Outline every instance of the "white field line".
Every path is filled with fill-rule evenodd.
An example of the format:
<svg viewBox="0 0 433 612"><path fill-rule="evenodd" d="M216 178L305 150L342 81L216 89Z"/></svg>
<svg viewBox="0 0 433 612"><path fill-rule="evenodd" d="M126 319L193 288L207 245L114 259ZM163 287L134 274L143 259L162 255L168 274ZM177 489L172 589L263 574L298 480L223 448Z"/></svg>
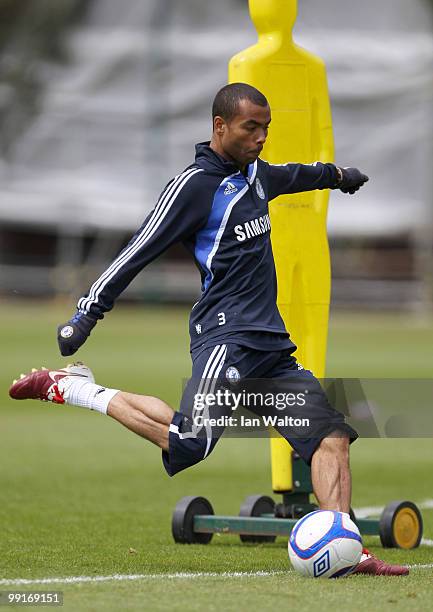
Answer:
<svg viewBox="0 0 433 612"><path fill-rule="evenodd" d="M286 571L277 571L237 572L226 572L222 573L212 572L196 572L149 574L137 574L125 575L117 574L106 576L81 576L58 578L26 579L0 579L0 586L23 586L53 584L68 584L97 583L115 581L159 580L211 578L245 578L268 577L293 573L294 570L289 569ZM420 564L406 565L411 569L433 569L433 563L429 564Z"/></svg>
<svg viewBox="0 0 433 612"><path fill-rule="evenodd" d="M421 545L427 546L429 547L433 547L433 540L431 539L426 538L422 538L421 541Z"/></svg>
<svg viewBox="0 0 433 612"><path fill-rule="evenodd" d="M21 579L0 579L0 586L11 585L55 584L71 584L95 582L122 581L132 581L145 579L149 580L156 579L182 579L213 578L215 577L222 578L267 577L288 573L284 571L259 571L255 572L225 572L221 573L215 572L185 572L171 573L149 574L133 574L127 575L117 574L106 576L78 576L59 578Z"/></svg>
<svg viewBox="0 0 433 612"><path fill-rule="evenodd" d="M383 509L383 506L365 506L367 507L355 508L353 509L356 517L363 518L373 517L376 516L380 515Z"/></svg>
<svg viewBox="0 0 433 612"><path fill-rule="evenodd" d="M371 516L380 515L383 509L383 506L367 506L355 509L354 508L355 515L361 518L366 518ZM420 509L433 509L433 499L428 499L423 501L416 504Z"/></svg>

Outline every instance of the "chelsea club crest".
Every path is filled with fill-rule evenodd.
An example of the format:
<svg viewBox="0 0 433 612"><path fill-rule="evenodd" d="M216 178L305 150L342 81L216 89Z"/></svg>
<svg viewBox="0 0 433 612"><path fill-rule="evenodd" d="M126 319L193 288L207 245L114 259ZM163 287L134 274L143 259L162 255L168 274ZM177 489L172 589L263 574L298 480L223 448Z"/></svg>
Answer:
<svg viewBox="0 0 433 612"><path fill-rule="evenodd" d="M265 199L265 193L263 187L259 178L258 179L257 177L255 182L257 195L258 195L260 199Z"/></svg>
<svg viewBox="0 0 433 612"><path fill-rule="evenodd" d="M227 368L226 373L226 378L229 382L234 383L238 382L241 379L240 374L236 367L232 366L231 366Z"/></svg>

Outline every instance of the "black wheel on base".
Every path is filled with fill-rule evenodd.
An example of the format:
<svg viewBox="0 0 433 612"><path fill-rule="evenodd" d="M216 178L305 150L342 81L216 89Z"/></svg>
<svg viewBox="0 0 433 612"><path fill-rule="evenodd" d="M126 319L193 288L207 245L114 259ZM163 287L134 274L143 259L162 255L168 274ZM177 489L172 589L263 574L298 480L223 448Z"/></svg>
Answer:
<svg viewBox="0 0 433 612"><path fill-rule="evenodd" d="M198 533L194 532L194 517L197 515L214 515L214 511L209 501L203 497L195 496L186 496L178 502L174 510L172 518L172 533L174 540L178 543L191 544L195 543L200 544L208 544L213 537L213 533Z"/></svg>
<svg viewBox="0 0 433 612"><path fill-rule="evenodd" d="M407 501L393 501L386 506L381 514L379 526L379 531L382 547L410 549L418 547L421 541L423 532L423 523L421 514L418 508L414 503Z"/></svg>
<svg viewBox="0 0 433 612"><path fill-rule="evenodd" d="M260 516L264 514L274 514L275 504L274 500L268 496L258 495L251 495L246 498L243 503L240 510L239 516L248 517ZM240 538L242 542L251 542L255 543L274 542L277 537L272 535L268 536L260 535L256 535L240 534Z"/></svg>

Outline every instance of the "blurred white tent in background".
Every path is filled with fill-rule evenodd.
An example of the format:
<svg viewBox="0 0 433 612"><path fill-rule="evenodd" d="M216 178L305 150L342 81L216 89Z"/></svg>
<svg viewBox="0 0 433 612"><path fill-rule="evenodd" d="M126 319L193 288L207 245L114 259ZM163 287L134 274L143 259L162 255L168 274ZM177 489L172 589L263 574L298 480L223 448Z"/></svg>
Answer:
<svg viewBox="0 0 433 612"><path fill-rule="evenodd" d="M61 69L46 65L46 89L41 113L15 145L12 163L4 163L0 211L1 219L21 223L56 224L75 219L79 225L133 230L153 206L156 198L168 180L192 161L194 142L210 137L210 104L217 89L225 83L227 62L231 55L253 41L254 31L248 20L247 7L237 4L237 11L231 10L233 20L212 20L218 11L200 9L201 16L196 28L190 18L197 14L193 3L185 1L181 12L171 0L127 0L120 3L115 0L95 0L84 23L69 33L67 43L71 58L70 65ZM246 31L238 38L235 24L244 21ZM223 0L229 9L233 2Z"/></svg>
<svg viewBox="0 0 433 612"><path fill-rule="evenodd" d="M45 86L41 111L16 142L11 156L1 162L0 222L13 226L49 226L69 236L91 231L132 231L142 222L167 180L192 161L194 143L210 137L210 107L215 91L225 83L228 58L257 39L244 0L221 0L217 2L160 0L92 0L84 20L68 32L66 42L70 58L67 66L39 65ZM362 167L373 179L356 199L333 194L329 216L330 237L409 235L424 248L432 230L433 205L431 164L433 135L433 43L430 12L425 0L366 0L362 3L344 0L301 0L294 40L321 56L327 64L333 112L337 162Z"/></svg>

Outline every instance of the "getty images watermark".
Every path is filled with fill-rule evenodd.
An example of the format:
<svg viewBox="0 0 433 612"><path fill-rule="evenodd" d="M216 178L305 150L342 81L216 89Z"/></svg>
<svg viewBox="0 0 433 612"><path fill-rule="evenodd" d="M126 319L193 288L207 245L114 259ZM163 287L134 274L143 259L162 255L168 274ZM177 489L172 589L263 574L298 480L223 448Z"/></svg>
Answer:
<svg viewBox="0 0 433 612"><path fill-rule="evenodd" d="M246 427L250 428L271 427L310 427L310 419L306 417L299 417L287 414L276 414L268 413L267 409L281 411L296 407L303 408L307 403L308 390L296 393L292 392L258 392L243 390L237 393L227 389L219 389L214 392L202 393L196 393L194 396L192 418L193 425L201 427L208 425L212 427ZM241 408L254 409L265 409L265 413L254 416L248 416L244 414L237 415L224 413L217 416L210 416L209 409L219 409L223 412L229 410L233 413Z"/></svg>
<svg viewBox="0 0 433 612"><path fill-rule="evenodd" d="M283 379L189 379L184 390L180 411L184 417L181 434L187 437L201 436L218 437L223 434L233 437L253 437L276 436L299 438L319 438L341 430L345 424L363 438L402 438L433 437L433 379L315 379L307 370L290 374Z"/></svg>

